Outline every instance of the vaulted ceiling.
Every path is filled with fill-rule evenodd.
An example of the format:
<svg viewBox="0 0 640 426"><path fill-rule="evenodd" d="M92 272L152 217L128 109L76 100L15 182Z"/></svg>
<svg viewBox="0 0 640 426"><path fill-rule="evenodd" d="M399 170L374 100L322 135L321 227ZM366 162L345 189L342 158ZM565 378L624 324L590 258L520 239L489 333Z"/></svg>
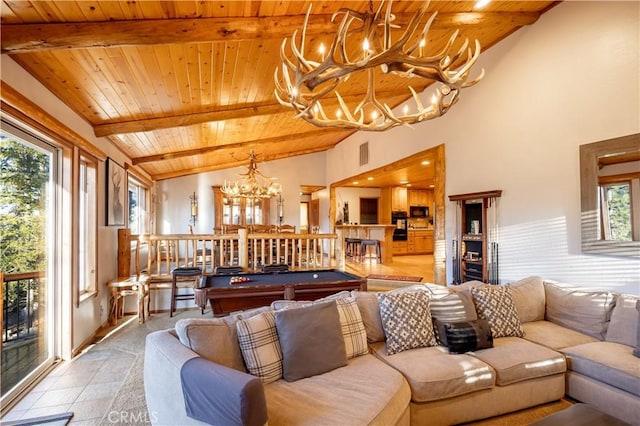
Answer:
<svg viewBox="0 0 640 426"><path fill-rule="evenodd" d="M96 136L107 137L152 178L158 180L247 164L248 152L254 148L260 162L329 150L353 132L348 130L317 128L296 117L292 111L280 105L274 97L274 72L281 64L280 49L283 39L302 27L307 9L312 5L306 44L312 57L319 44L330 45L336 26L331 20L331 14L344 7L363 12L378 7L380 1L197 1L4 1L1 5L1 53L6 53L92 126ZM474 1L433 1L429 6L429 12L438 10L438 14L428 35L427 46L435 52L442 48L454 30L459 29L461 38L477 39L485 50L523 26L535 24L540 15L557 3L552 1L495 1L480 10L474 10ZM406 88L406 79L387 75L377 82L380 100L392 106L400 105L412 95ZM397 23L406 24L424 2L420 1L398 1L392 4ZM366 91L366 83L353 77L341 92L347 103L357 103ZM413 86L418 93L424 90L431 82L414 79Z"/></svg>

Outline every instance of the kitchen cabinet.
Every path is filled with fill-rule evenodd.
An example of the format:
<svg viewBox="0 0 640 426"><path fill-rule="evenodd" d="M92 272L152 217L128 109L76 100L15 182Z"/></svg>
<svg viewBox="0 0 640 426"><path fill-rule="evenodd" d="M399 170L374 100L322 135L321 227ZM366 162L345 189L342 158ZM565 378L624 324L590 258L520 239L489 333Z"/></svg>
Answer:
<svg viewBox="0 0 640 426"><path fill-rule="evenodd" d="M433 200L433 191L424 190L420 189L414 189L412 190L408 190L408 198L410 206L424 206L431 207L431 202L430 204L429 199ZM429 196L429 192L431 192L431 196Z"/></svg>
<svg viewBox="0 0 640 426"><path fill-rule="evenodd" d="M408 254L408 241L393 241L392 246L394 255L404 255Z"/></svg>
<svg viewBox="0 0 640 426"><path fill-rule="evenodd" d="M392 211L402 211L407 212L408 210L407 205L408 207L407 200L408 202L407 187L393 187L391 193L391 197Z"/></svg>
<svg viewBox="0 0 640 426"><path fill-rule="evenodd" d="M432 229L417 229L411 230L411 228L408 232L407 249L407 254L433 254L433 245L434 241Z"/></svg>

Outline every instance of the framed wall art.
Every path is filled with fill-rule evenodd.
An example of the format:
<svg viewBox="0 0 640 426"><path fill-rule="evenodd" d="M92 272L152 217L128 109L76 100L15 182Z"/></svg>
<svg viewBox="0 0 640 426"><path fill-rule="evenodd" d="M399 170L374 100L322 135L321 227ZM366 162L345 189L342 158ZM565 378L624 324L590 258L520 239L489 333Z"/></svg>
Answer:
<svg viewBox="0 0 640 426"><path fill-rule="evenodd" d="M125 226L125 212L127 188L127 183L125 169L111 158L107 158L106 165L106 215L106 226Z"/></svg>

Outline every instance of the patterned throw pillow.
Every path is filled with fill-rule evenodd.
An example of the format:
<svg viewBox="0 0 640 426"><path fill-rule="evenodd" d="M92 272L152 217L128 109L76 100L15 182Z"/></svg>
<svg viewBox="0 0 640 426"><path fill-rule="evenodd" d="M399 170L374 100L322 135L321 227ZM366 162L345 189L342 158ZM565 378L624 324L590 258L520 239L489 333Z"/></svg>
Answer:
<svg viewBox="0 0 640 426"><path fill-rule="evenodd" d="M521 338L524 334L511 292L510 286L484 286L483 287L471 288L470 290L474 300L479 318L488 320L494 338L513 336Z"/></svg>
<svg viewBox="0 0 640 426"><path fill-rule="evenodd" d="M283 357L281 348L277 333L274 312L270 311L247 319L241 320L236 323L239 344L247 369L249 373L258 377L266 384L282 378L283 374L283 366L282 368Z"/></svg>
<svg viewBox="0 0 640 426"><path fill-rule="evenodd" d="M383 327L385 333L387 354L390 355L411 349L437 345L436 341L429 306L429 298L424 291L378 294L378 299Z"/></svg>

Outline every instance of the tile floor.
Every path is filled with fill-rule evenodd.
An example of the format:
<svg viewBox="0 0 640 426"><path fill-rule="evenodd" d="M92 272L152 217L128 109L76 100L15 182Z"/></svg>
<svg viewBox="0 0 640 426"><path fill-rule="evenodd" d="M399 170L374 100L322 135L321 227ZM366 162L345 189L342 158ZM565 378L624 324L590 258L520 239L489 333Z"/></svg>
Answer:
<svg viewBox="0 0 640 426"><path fill-rule="evenodd" d="M12 421L72 411L74 415L69 424L80 425L94 425L100 422L119 388L126 377L135 359L135 355L115 349L102 350L95 348L89 352L85 352L69 362L64 362L59 365L4 416L4 412L2 421Z"/></svg>

